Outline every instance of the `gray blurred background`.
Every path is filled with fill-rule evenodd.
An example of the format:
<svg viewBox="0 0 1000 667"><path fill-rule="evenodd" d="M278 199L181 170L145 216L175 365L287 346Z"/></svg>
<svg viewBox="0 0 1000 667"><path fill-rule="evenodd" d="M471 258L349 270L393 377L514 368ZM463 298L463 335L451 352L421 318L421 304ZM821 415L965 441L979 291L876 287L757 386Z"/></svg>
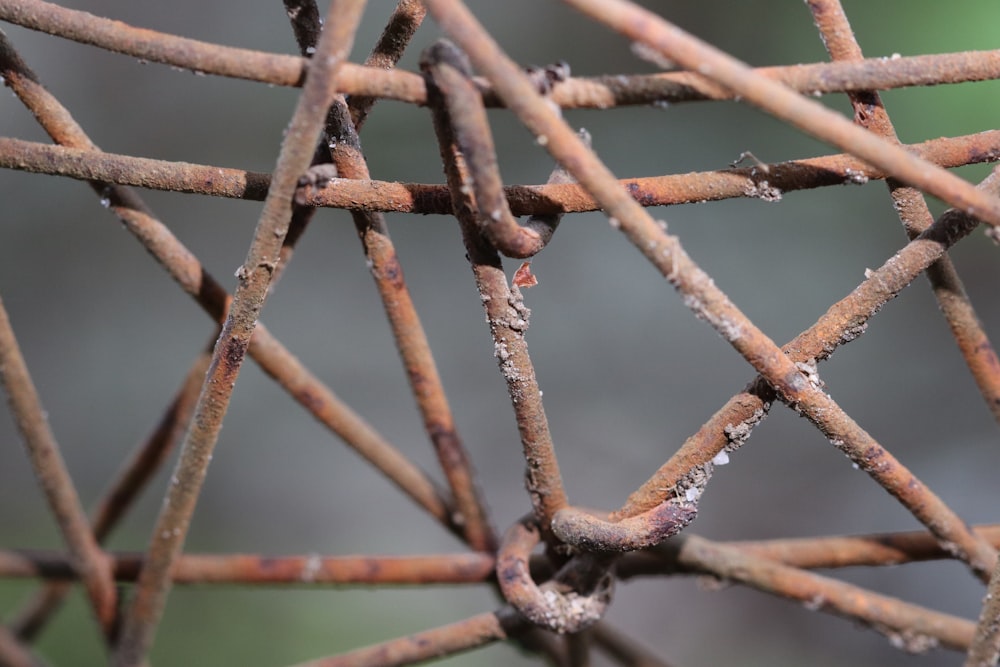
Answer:
<svg viewBox="0 0 1000 667"><path fill-rule="evenodd" d="M121 461L151 428L213 328L207 319L80 182L6 171L0 174L0 291L84 502L92 505ZM684 307L674 291L599 214L568 216L553 242L532 264L540 284L525 293L533 314L528 335L568 493L575 504L614 509L753 374L736 353ZM332 437L249 362L239 380L186 548L193 552L418 554L462 551L461 545ZM881 182L866 185L787 194L779 204L742 200L653 210L743 311L780 344L804 329L906 240ZM997 521L997 430L952 342L923 278L875 318L867 334L820 368L832 397L971 523ZM106 151L264 171L271 171L297 91L181 72L13 27L2 26L32 68ZM392 590L175 588L152 657L157 665L283 665L455 621L497 605L487 586ZM395 444L439 478L348 214L319 212L262 317L273 333ZM955 654L903 655L878 634L738 586L708 593L691 578L620 585L609 619L677 665L957 665ZM447 217L388 216L393 237L496 525L503 529L528 509L519 439L455 222ZM778 405L746 445L712 480L692 531L720 540L916 529L918 524L805 421ZM571 123L591 130L596 150L620 178L725 168L745 150L768 162L836 152L751 109L730 102L566 113ZM553 1L470 2L471 7L506 50L525 65L567 60L577 75L652 71L623 40ZM646 2L674 22L756 66L823 61L826 57L804 2L705 2ZM844 2L868 57L996 48L1000 6L991 0L866 2ZM90 0L65 4L140 26L226 44L293 54L296 46L278 0L230 2ZM144 191L150 205L214 276L231 288L250 241L261 204ZM996 128L997 84L979 83L886 93L885 102L905 143ZM376 106L362 137L374 179L443 182L427 110L385 101ZM0 414L0 546L61 549L61 540L35 483L8 414ZM983 591L962 566L948 563L835 573L846 580L966 617L976 617ZM42 637L39 651L57 665L100 664L102 653L79 595ZM508 113L491 112L505 182L543 183L553 163ZM1000 252L977 231L952 253L988 331L1000 330L993 294ZM168 473L166 469L109 543L116 550L144 549ZM19 101L7 95L0 109L0 135L47 141ZM374 42L395 2L371 0L352 59L362 60ZM447 665L534 664L508 646L446 660ZM36 586L30 582L0 582L0 613L9 614ZM401 66L415 70L417 53L441 33L428 19ZM978 182L988 166L958 170ZM847 110L840 96L822 101Z"/></svg>

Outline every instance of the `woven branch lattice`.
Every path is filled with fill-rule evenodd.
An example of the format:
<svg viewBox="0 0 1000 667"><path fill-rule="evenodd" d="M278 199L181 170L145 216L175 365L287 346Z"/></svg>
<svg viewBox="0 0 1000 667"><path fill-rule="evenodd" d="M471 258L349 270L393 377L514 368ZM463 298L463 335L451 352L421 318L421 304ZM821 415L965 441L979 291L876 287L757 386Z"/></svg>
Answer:
<svg viewBox="0 0 1000 667"><path fill-rule="evenodd" d="M905 464L905 451L890 450L845 411L819 377L818 364L866 331L871 317L925 272L956 343L993 419L1000 419L1000 364L946 252L980 225L994 238L1000 223L1000 183L993 174L974 186L946 169L1000 159L1000 129L902 145L876 90L1000 79L1000 52L987 51L865 60L838 0L807 2L832 63L753 69L626 0L564 0L567 6L635 44L635 52L670 72L574 78L564 64L524 69L508 56L458 0L401 0L366 62L349 61L366 2L334 0L323 22L314 2L284 0L302 57L231 48L142 29L37 0L0 0L0 19L20 27L200 73L301 89L271 174L107 152L99 149L5 36L0 36L0 65L5 82L55 143L0 137L0 163L4 168L81 179L218 327L155 428L87 516L46 414L6 310L0 307L0 368L11 411L42 493L65 541L66 551L0 550L0 576L43 579L37 591L0 626L0 663L15 665L43 664L33 642L79 579L113 665L140 665L148 658L173 584L464 585L491 589L499 607L450 624L309 662L316 665L407 665L509 641L555 665L587 665L592 650L619 665L666 665L605 617L614 604L616 580L696 574L749 587L850 619L888 637L894 647L918 654L937 648L964 652L969 665L995 665L1000 651L1000 529L971 526ZM756 377L712 415L613 512L585 509L568 498L527 342L530 314L523 292L537 283L527 260L509 277L500 255L526 260L574 229L556 229L567 214L599 210L680 295L683 304L749 363ZM184 547L237 379L247 356L316 419L393 483L412 503L468 546L465 553L424 555L284 556L184 553ZM742 198L776 200L789 191L883 180L910 240L804 331L781 348L723 292L649 207ZM257 319L319 208L350 211L444 484L362 418ZM500 532L491 520L473 465L480 453L462 438L389 233L385 213L445 214L456 217L521 440L530 512ZM926 529L881 535L722 542L697 535L699 505L712 494L711 478L769 414L783 405L803 417ZM563 119L571 109L603 109L613 115L624 106L740 100L836 148L829 155L769 164L748 153L729 169L620 179L601 161L601 136L592 140ZM256 230L231 295L130 187L264 201ZM909 602L809 570L939 560L960 562L982 586L985 602L976 621ZM436 138L445 183L403 183L370 175L359 135L379 98L428 107L427 135ZM545 185L503 185L487 108L505 108L559 164ZM179 443L180 454L143 554L107 551L102 545ZM426 14L448 38L423 51L418 72L395 68ZM811 97L845 92L853 120ZM953 207L934 219L923 197L927 193Z"/></svg>

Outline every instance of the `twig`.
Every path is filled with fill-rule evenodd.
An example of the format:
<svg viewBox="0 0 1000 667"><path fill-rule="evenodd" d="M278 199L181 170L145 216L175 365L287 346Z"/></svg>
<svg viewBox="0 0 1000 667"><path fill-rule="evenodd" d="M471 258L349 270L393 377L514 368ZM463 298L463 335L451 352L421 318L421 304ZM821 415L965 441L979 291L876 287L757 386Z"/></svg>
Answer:
<svg viewBox="0 0 1000 667"><path fill-rule="evenodd" d="M0 167L161 190L263 201L270 180L269 175L237 169L152 159L63 146L53 146L12 138L0 138ZM853 185L884 178L885 174L852 157L841 154L764 165L760 167L725 169L705 172L619 179L620 186L643 206L659 206L758 196L764 172L769 186L785 192L835 185ZM300 191L304 205L374 211L431 214L451 214L451 198L445 185L342 179L334 179L327 187ZM599 203L578 184L507 185L504 191L513 215L546 215L599 210ZM1000 131L992 130L972 135L937 139L907 146L908 150L944 168L996 161L1000 156Z"/></svg>
<svg viewBox="0 0 1000 667"><path fill-rule="evenodd" d="M5 307L0 299L0 380L7 395L9 406L37 480L43 492L73 559L73 567L78 571L98 622L109 641L114 633L116 618L116 596L110 564L94 536L48 420L18 344Z"/></svg>
<svg viewBox="0 0 1000 667"><path fill-rule="evenodd" d="M671 24L657 15L626 0L563 0L568 4L633 40L641 43L688 70L696 71L716 81L750 103L802 130L874 165L901 181L933 195L991 225L1000 225L1000 199L979 192L968 182L913 155L901 148L856 126L839 114L775 81L754 72L750 67Z"/></svg>
<svg viewBox="0 0 1000 667"><path fill-rule="evenodd" d="M822 63L754 68L756 73L780 82L801 93L815 95L873 89L885 90L903 87L937 85L941 83L988 80L1000 77L1000 51L987 51L870 59L855 63ZM592 108L605 109L627 105L672 104L710 100L732 100L739 96L709 78L693 71L676 71L642 75L626 74L573 78L555 85L551 100L563 108ZM500 104L493 92L484 87L484 93L487 104Z"/></svg>
<svg viewBox="0 0 1000 667"><path fill-rule="evenodd" d="M996 420L1000 423L1000 361L973 307L955 267L949 257L944 256L927 269L927 275L938 303L958 346L987 405ZM828 52L835 61L862 61L863 55L839 0L813 0L809 6ZM889 179L886 183L889 187L894 206L909 237L914 238L930 226L933 218L920 192ZM899 143L892 123L877 91L869 90L849 93L856 122L863 127L895 143Z"/></svg>
<svg viewBox="0 0 1000 667"><path fill-rule="evenodd" d="M246 260L238 274L238 286L213 354L211 365L162 510L156 522L150 546L125 618L113 663L119 667L130 667L142 662L152 642L170 586L170 567L182 548L237 376L266 296L271 277L291 216L293 198L299 177L308 168L333 91L331 85L339 65L348 56L365 4L363 0L333 0L327 16L327 28L319 42L303 90L283 143L267 198Z"/></svg>

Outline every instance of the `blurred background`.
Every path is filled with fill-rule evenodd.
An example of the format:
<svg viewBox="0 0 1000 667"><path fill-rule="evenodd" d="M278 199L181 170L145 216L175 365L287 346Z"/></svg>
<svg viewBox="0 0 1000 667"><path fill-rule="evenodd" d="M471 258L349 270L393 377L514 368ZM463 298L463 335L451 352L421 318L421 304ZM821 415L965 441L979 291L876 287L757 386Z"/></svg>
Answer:
<svg viewBox="0 0 1000 667"><path fill-rule="evenodd" d="M0 291L82 499L91 506L126 456L151 430L213 326L81 182L7 171L0 173ZM683 306L675 292L599 214L568 215L553 242L531 264L540 284L525 293L533 314L528 337L567 490L574 504L614 509L752 375L746 362ZM463 546L324 430L250 362L240 377L185 550L193 552L411 554L463 551ZM747 315L779 344L803 330L906 242L883 182L789 193L779 203L739 200L652 210ZM866 334L819 368L831 396L970 523L997 522L997 429L952 342L923 278L877 315ZM33 69L104 151L270 172L298 92L183 72L5 25L3 29ZM485 586L386 590L175 587L151 658L156 665L281 665L342 651L461 619L497 605ZM262 317L273 333L386 437L440 479L349 216L343 211L320 210ZM677 665L956 665L955 654L904 655L876 633L748 589L702 590L692 577L620 585L608 619ZM389 215L393 238L496 526L502 531L529 509L518 434L456 224L450 217ZM707 488L693 532L721 540L917 529L916 521L807 423L779 405ZM836 152L736 102L567 112L568 121L591 131L595 149L620 178L725 168L746 150L767 163ZM653 71L625 41L554 1L469 2L470 7L513 58L527 65L567 60L577 76ZM804 2L644 2L695 34L756 66L825 61L826 56ZM991 0L844 2L867 57L996 48L1000 5ZM82 0L63 4L140 26L223 44L287 53L297 52L281 2ZM230 288L249 245L261 203L145 191L141 195L214 276ZM892 91L883 96L901 139L908 143L996 128L997 82ZM373 179L443 183L428 110L380 101L361 135ZM32 475L8 413L0 414L0 546L61 549L61 540ZM960 564L942 563L837 572L834 576L948 612L975 619L984 590ZM79 593L40 639L39 651L55 665L100 664L103 653ZM988 332L1000 331L995 298L1000 252L978 231L951 252ZM553 162L507 112L491 111L505 182L544 183ZM144 550L169 474L168 466L108 543L115 550ZM8 95L0 106L0 135L49 141L17 100ZM396 3L370 0L352 59L365 58ZM445 660L452 666L537 664L507 645ZM0 581L0 613L8 617L36 587L34 582ZM441 35L429 18L400 66L414 71L420 50ZM957 170L973 182L989 173L986 165ZM848 113L842 95L821 100Z"/></svg>

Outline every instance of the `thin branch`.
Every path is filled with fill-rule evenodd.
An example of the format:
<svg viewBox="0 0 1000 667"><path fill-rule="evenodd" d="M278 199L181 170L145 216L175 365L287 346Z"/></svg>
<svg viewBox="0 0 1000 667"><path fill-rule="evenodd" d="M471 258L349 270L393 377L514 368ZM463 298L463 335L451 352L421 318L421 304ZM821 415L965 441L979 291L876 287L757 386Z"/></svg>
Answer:
<svg viewBox="0 0 1000 667"><path fill-rule="evenodd" d="M264 200L271 177L266 174L216 166L151 159L0 137L0 167L160 190L253 200ZM766 187L786 192L835 185L856 185L885 178L885 174L848 155L840 154L770 164L749 168L730 168L705 172L619 179L620 186L643 206L660 206L721 200L739 197L760 197L762 181L767 180ZM334 178L326 187L299 190L304 205L355 210L429 214L452 214L452 207L447 185L408 183ZM572 183L505 186L504 193L514 215L548 215L599 210L599 203L582 187ZM932 140L906 147L916 155L947 168L1000 160L1000 129L980 133Z"/></svg>
<svg viewBox="0 0 1000 667"><path fill-rule="evenodd" d="M116 617L116 594L109 561L97 543L62 455L19 347L5 307L0 299L0 380L7 395L9 406L37 480L43 492L73 559L73 567L78 571L98 622L108 640L113 636Z"/></svg>
<svg viewBox="0 0 1000 667"><path fill-rule="evenodd" d="M287 86L302 86L308 65L306 59L288 55L271 54L245 49L219 46L200 41L134 27L122 22L96 16L87 12L69 9L56 4L39 0L3 0L0 4L0 19L20 26L138 58L143 61L158 62L189 70Z"/></svg>
<svg viewBox="0 0 1000 667"><path fill-rule="evenodd" d="M953 206L969 213L992 225L1000 225L1000 200L975 189L970 183L853 124L838 113L774 80L755 73L752 68L673 25L657 15L626 0L564 0L567 4L635 41L641 43L686 69L698 72L716 81L753 105L806 132L878 167L902 182L934 195Z"/></svg>
<svg viewBox="0 0 1000 667"><path fill-rule="evenodd" d="M161 512L156 522L147 556L126 615L114 659L117 667L130 667L142 662L152 642L170 587L170 568L182 548L236 380L266 296L271 278L291 217L293 197L299 177L309 166L333 90L331 85L340 64L348 55L365 5L364 0L333 0L327 16L327 27L317 46L304 87L284 140L267 198L246 260L238 273L238 286L214 352L205 383Z"/></svg>

